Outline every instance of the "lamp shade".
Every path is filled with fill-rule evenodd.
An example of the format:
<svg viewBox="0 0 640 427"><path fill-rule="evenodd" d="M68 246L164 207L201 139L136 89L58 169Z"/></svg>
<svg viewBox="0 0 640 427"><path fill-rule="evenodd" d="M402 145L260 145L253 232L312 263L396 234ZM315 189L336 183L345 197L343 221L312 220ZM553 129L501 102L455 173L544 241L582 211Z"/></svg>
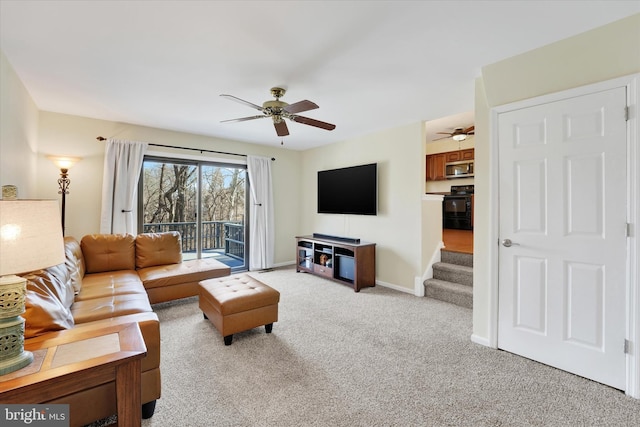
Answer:
<svg viewBox="0 0 640 427"><path fill-rule="evenodd" d="M57 200L0 200L0 276L24 273L56 265L65 261L64 242L60 225L61 217Z"/></svg>
<svg viewBox="0 0 640 427"><path fill-rule="evenodd" d="M63 169L69 169L76 163L82 159L77 157L61 156L47 156L50 160L54 162L58 168Z"/></svg>

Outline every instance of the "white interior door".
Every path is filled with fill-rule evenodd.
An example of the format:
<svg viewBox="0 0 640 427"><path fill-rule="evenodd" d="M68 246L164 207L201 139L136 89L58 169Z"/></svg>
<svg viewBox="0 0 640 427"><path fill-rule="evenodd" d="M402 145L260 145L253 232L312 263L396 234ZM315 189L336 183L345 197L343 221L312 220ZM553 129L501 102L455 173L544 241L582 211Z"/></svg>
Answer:
<svg viewBox="0 0 640 427"><path fill-rule="evenodd" d="M625 88L618 88L503 113L498 116L500 209L498 347L620 389L625 389L626 371L624 347L626 310L626 233L627 211Z"/></svg>

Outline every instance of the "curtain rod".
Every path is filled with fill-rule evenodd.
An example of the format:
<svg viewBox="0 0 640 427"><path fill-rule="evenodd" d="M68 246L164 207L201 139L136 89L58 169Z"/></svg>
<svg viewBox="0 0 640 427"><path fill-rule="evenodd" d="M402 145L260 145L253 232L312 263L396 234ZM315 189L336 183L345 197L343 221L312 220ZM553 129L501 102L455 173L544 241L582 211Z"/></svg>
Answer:
<svg viewBox="0 0 640 427"><path fill-rule="evenodd" d="M246 157L248 156L246 154L242 154L226 152L211 150L186 147L175 146L159 144L151 143L147 145L167 148L178 149L186 150L197 151L201 153L205 152L212 153L237 156ZM108 139L101 136L98 136L96 139L99 141L104 141ZM272 157L271 160L275 161L276 159Z"/></svg>

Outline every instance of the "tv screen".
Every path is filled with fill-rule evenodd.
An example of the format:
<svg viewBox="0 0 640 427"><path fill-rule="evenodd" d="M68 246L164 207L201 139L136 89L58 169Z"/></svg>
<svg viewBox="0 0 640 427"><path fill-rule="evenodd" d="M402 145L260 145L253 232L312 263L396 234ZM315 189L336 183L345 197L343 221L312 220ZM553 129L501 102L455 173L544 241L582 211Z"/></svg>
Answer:
<svg viewBox="0 0 640 427"><path fill-rule="evenodd" d="M317 213L343 214L377 215L377 163L369 164L337 169L318 171L317 190Z"/></svg>

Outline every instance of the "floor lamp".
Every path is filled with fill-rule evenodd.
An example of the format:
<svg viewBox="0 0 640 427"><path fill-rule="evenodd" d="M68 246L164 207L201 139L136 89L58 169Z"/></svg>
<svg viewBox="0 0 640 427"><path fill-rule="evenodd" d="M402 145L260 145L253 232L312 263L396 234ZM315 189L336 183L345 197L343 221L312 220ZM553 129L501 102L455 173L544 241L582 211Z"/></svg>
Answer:
<svg viewBox="0 0 640 427"><path fill-rule="evenodd" d="M59 224L60 214L57 200L0 200L0 375L10 373L30 364L33 360L33 355L24 349L24 340L25 320L21 315L25 312L26 290L26 279L16 275L49 267L65 262L64 244Z"/></svg>
<svg viewBox="0 0 640 427"><path fill-rule="evenodd" d="M68 170L82 158L61 156L48 156L48 158L54 162L61 172L60 177L58 180L59 190L58 194L62 194L61 217L62 228L63 236L65 233L65 209L66 195L69 194L68 188L70 184L70 180L68 176Z"/></svg>

